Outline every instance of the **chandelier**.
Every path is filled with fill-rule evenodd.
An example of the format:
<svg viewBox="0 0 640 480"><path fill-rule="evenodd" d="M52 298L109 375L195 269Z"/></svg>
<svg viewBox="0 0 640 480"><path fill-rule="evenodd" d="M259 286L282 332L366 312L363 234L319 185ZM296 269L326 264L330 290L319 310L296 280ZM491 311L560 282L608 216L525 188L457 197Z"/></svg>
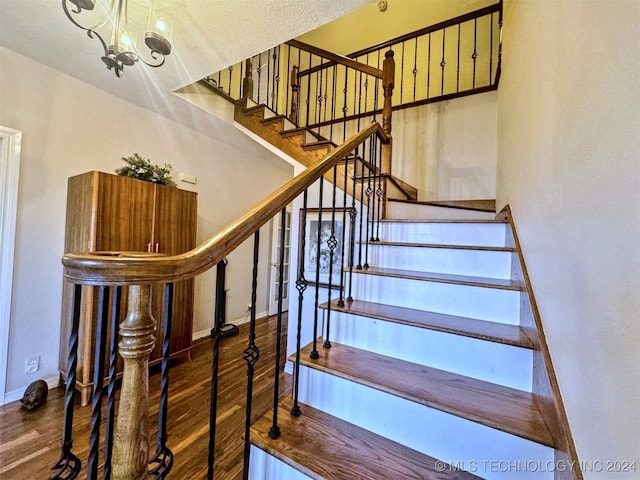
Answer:
<svg viewBox="0 0 640 480"><path fill-rule="evenodd" d="M104 50L104 54L101 58L109 70L113 69L117 77L121 77L125 66L131 66L140 61L151 67L159 67L164 64L165 58L171 51L171 45L167 37L167 25L164 18L156 13L151 3L147 23L147 30L144 36L144 43L148 47L151 60L147 61L138 55L136 47L135 25L129 21L128 10L128 0L103 0L103 15L93 8L102 0L62 0L62 6L65 14L73 24L85 31L90 38L98 38ZM85 27L76 20L84 11L94 11L86 16L99 20L93 26ZM109 41L104 41L108 34ZM74 6L68 6L69 2Z"/></svg>

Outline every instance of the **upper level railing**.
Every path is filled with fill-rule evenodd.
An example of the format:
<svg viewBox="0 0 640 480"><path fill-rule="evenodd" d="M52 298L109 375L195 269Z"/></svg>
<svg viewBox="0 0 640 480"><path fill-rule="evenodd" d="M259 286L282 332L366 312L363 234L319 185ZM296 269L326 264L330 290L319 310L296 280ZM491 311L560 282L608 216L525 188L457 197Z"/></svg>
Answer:
<svg viewBox="0 0 640 480"><path fill-rule="evenodd" d="M285 184L262 202L190 252L172 256L144 253L91 252L65 255L63 259L65 280L73 284L74 295L65 388L64 421L60 458L54 467L53 479L76 479L83 471L90 480L101 477L114 480L163 479L168 475L175 461L168 439L168 396L170 341L173 283L199 275L221 263L225 257L252 236L254 244L249 339L243 357L247 364L247 380L244 442L244 478L248 479L254 369L260 356L255 334L257 277L260 227L279 215L283 226L287 205L301 196L301 254L296 274L296 287L299 293L296 355L292 415L301 415L297 384L301 350L300 335L303 318L313 322L313 343L316 354L316 340L323 321L319 318L321 292L328 305L325 326L330 322L331 299L343 305L351 299L352 270L366 268L368 264L368 242L377 240L380 220L369 214L380 200L381 188L372 172L349 178L344 174L339 190L336 184L338 164L357 158L366 160L380 169L382 145L391 141L378 123L373 123L338 147L325 158ZM73 447L75 382L78 354L79 324L83 285L95 285L99 290L98 310L95 325L94 386L103 385L103 372L107 370L108 386L106 393L95 387L91 399L89 452L85 470ZM151 313L151 287L165 289L162 344L163 348L157 434L155 451L150 446L148 375L148 360L155 343L156 322ZM221 321L215 318L209 432L208 479L215 477L217 406L217 365L220 351ZM278 423L279 376L282 372L279 355L275 355L273 407L273 422L268 434L274 438L280 434ZM303 297L308 286L313 288L315 300L312 315L303 314ZM118 354L123 360L122 383L116 416L116 362ZM347 195L347 182L371 193L361 202ZM279 352L282 324L282 302L278 301L276 338ZM281 249L278 270L281 301L285 260ZM125 287L128 291L126 314L121 322L120 309ZM317 229L306 231L307 217L312 211ZM310 186L319 183L317 196L309 193ZM106 395L106 417L104 423L102 403ZM106 337L110 328L112 340L107 347ZM325 284L319 274L325 267L326 262ZM333 182L327 182L324 177L332 173ZM325 346L331 344L325 332ZM100 432L104 424L104 437Z"/></svg>
<svg viewBox="0 0 640 480"><path fill-rule="evenodd" d="M230 99L248 98L257 103L263 103L278 114L285 115L296 124L310 128L326 138L338 143L357 131L364 124L377 119L383 110L383 89L381 73L386 57L393 55L396 67L394 76L387 84L395 85L391 99L393 109L400 109L496 89L499 83L501 50L501 2L396 38L346 56L340 56L294 40L276 47L207 77L202 81Z"/></svg>

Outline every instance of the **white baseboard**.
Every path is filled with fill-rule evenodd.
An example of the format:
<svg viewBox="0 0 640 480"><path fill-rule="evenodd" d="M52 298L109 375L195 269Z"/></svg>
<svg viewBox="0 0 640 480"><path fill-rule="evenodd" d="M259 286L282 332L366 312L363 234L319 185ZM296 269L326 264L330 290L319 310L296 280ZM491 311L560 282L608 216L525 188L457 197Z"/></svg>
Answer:
<svg viewBox="0 0 640 480"><path fill-rule="evenodd" d="M205 338L211 335L211 328L206 329L198 331L193 333L192 340L195 341L200 339ZM242 317L226 322L229 324L238 325L249 323L249 315ZM256 319L261 319L268 316L268 311L264 311L262 312L256 312Z"/></svg>
<svg viewBox="0 0 640 480"><path fill-rule="evenodd" d="M23 387L6 393L4 397L4 401L2 405L6 404L20 400L23 396L25 391L28 386ZM59 375L51 375L40 378L47 383L48 387L50 390L58 387L60 379Z"/></svg>

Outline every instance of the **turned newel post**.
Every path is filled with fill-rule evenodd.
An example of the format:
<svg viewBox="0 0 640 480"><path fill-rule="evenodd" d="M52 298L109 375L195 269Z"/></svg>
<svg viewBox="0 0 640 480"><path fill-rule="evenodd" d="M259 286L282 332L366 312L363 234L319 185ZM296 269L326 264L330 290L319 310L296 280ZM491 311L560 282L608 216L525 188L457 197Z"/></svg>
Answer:
<svg viewBox="0 0 640 480"><path fill-rule="evenodd" d="M289 117L290 120L297 125L298 123L299 101L299 93L300 87L298 75L299 71L299 66L294 65L291 72L291 78L290 83L292 92L291 103L291 109Z"/></svg>
<svg viewBox="0 0 640 480"><path fill-rule="evenodd" d="M128 308L126 317L120 326L119 352L124 362L120 400L114 437L114 445L112 467L112 479L117 480L139 480L147 477L147 466L149 454L148 387L148 361L155 344L156 322L151 313L151 285L135 285L129 287Z"/></svg>
<svg viewBox="0 0 640 480"><path fill-rule="evenodd" d="M248 58L245 62L246 69L245 70L245 77L243 78L242 89L242 98L245 100L253 98L253 91L254 83L252 71L252 59Z"/></svg>
<svg viewBox="0 0 640 480"><path fill-rule="evenodd" d="M382 124L383 131L390 137L392 128L392 98L394 85L395 71L395 67L394 54L393 50L388 50L385 54L385 59L383 63L383 72L382 81L384 96L384 103L382 117L383 117ZM383 144L382 149L382 172L391 174L391 156L392 144L390 140L389 144Z"/></svg>

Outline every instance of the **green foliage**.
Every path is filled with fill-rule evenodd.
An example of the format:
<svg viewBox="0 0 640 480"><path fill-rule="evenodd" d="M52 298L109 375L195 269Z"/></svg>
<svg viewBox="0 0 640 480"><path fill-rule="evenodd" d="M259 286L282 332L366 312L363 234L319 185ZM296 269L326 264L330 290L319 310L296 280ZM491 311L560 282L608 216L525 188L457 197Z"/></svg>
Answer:
<svg viewBox="0 0 640 480"><path fill-rule="evenodd" d="M135 152L132 156L121 158L126 164L126 166L116 169L116 174L123 176L129 177L173 187L177 186L172 177L172 165L166 164L162 167L152 164L149 160L142 157Z"/></svg>

